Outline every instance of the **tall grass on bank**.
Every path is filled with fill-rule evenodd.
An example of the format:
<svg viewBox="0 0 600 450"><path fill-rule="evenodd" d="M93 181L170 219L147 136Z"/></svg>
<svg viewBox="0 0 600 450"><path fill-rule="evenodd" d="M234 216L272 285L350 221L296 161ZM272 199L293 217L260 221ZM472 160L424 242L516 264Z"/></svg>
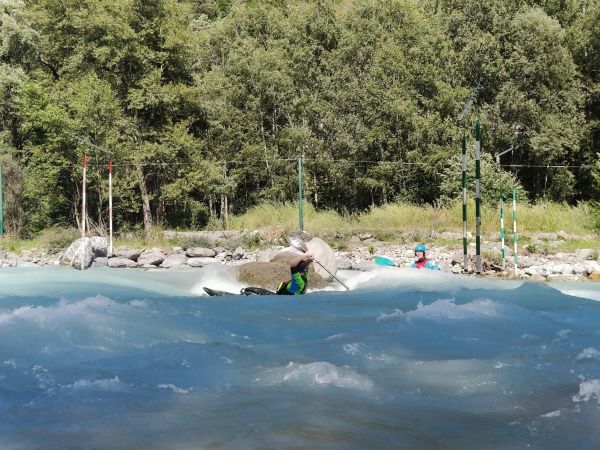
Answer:
<svg viewBox="0 0 600 450"><path fill-rule="evenodd" d="M331 237L333 245L339 237L341 246L346 241L345 237L362 233L370 233L380 240L396 239L399 233L409 234L408 239L412 241L422 240L431 234L445 231L462 232L462 206L459 202L447 208L397 203L374 208L361 214L342 215L330 210L316 211L310 203L304 206L304 229L311 234ZM594 231L594 219L590 207L585 204L573 208L567 205L548 203L532 205L520 203L518 207L518 233L556 232L561 231L576 235L589 234ZM227 229L244 231L261 230L282 235L298 228L299 219L297 204L262 204L248 210L245 214L230 217ZM76 229L53 229L42 231L34 240L0 239L0 249L19 252L34 247L60 251L80 235ZM156 226L148 234L142 230L130 231L122 230L114 246L145 247L160 247L201 245L201 242L191 242L165 239L162 227ZM484 234L499 233L500 227L499 208L495 205L484 205L482 209L482 230ZM508 202L505 206L505 223L507 238L512 238L512 205ZM474 201L468 205L468 230L474 234ZM583 242L569 244L593 248L599 248L583 238Z"/></svg>
<svg viewBox="0 0 600 450"><path fill-rule="evenodd" d="M458 202L447 208L439 208L428 205L422 206L403 203L395 203L373 208L365 213L344 216L332 211L317 211L310 205L304 206L304 225L306 231L314 233L330 233L335 232L345 234L364 232L381 233L386 232L404 232L416 230L424 232L462 231L462 205ZM593 219L589 208L586 204L575 207L561 204L544 203L535 205L517 204L517 226L520 233L564 231L577 234L593 232ZM243 215L232 217L229 223L229 228L246 230L265 229L279 230L285 232L298 228L299 218L297 204L263 204L250 209ZM500 214L498 205L484 205L482 209L482 233L500 232ZM505 202L505 230L512 230L512 205ZM472 200L468 206L467 224L470 232L474 233L474 204Z"/></svg>

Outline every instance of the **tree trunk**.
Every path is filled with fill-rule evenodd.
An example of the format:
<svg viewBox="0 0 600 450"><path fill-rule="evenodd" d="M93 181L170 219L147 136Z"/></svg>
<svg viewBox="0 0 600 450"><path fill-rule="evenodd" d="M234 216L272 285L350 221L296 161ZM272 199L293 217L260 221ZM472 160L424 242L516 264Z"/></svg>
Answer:
<svg viewBox="0 0 600 450"><path fill-rule="evenodd" d="M316 173L313 174L314 178L314 198L315 208L318 208L318 189Z"/></svg>

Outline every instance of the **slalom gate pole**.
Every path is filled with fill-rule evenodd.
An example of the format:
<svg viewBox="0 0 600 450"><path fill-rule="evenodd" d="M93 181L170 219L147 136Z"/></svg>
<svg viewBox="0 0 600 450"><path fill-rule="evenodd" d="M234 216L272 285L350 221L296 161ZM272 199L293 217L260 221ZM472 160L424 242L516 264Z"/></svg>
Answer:
<svg viewBox="0 0 600 450"><path fill-rule="evenodd" d="M505 269L506 262L505 260L506 256L505 241L505 235L504 212L504 201L503 192L500 195L500 222L501 230L500 228L501 243L501 247L502 261L503 269Z"/></svg>
<svg viewBox="0 0 600 450"><path fill-rule="evenodd" d="M480 164L481 148L480 121L477 119L475 131L476 136L475 151L475 172L476 170L475 179L475 198L476 220L476 273L481 273L481 221L480 198L480 179L481 175Z"/></svg>
<svg viewBox="0 0 600 450"><path fill-rule="evenodd" d="M112 193L112 160L110 160L108 164L109 176L108 186L109 202L109 236L108 255L110 258L113 254L113 216Z"/></svg>
<svg viewBox="0 0 600 450"><path fill-rule="evenodd" d="M0 239L2 239L4 235L3 216L3 169L1 163L0 166Z"/></svg>
<svg viewBox="0 0 600 450"><path fill-rule="evenodd" d="M298 159L298 189L299 195L298 193L299 215L299 228L302 232L304 230L303 223L303 201L302 178L302 168L303 170L302 163L303 158L301 155Z"/></svg>
<svg viewBox="0 0 600 450"><path fill-rule="evenodd" d="M513 230L514 252L514 274L517 275L518 265L518 257L517 248L518 250L517 241L517 218L516 195L516 188L513 188Z"/></svg>
<svg viewBox="0 0 600 450"><path fill-rule="evenodd" d="M467 236L467 174L466 151L466 137L463 133L462 144L462 209L463 231L463 254L464 260L463 267L463 271L466 272L468 271L468 256L467 252L468 247Z"/></svg>

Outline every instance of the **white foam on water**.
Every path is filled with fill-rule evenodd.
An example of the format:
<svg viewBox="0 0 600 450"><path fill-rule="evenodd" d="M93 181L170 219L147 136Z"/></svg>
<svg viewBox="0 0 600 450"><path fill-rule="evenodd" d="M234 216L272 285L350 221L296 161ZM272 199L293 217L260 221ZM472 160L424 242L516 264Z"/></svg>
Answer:
<svg viewBox="0 0 600 450"><path fill-rule="evenodd" d="M237 269L216 263L205 266L199 273L199 277L190 291L191 294L196 295L203 296L207 295L202 288L206 287L217 290L221 290L237 294L243 287L247 287L247 285L239 282L236 278L235 272Z"/></svg>
<svg viewBox="0 0 600 450"><path fill-rule="evenodd" d="M369 391L373 389L374 383L367 377L356 372L348 367L339 367L327 362L316 362L305 364L290 362L287 366L266 370L257 380L258 382L269 386L287 383L296 384L312 387L327 386L334 386L346 389L362 391Z"/></svg>
<svg viewBox="0 0 600 450"><path fill-rule="evenodd" d="M160 389L167 389L172 391L177 394L182 395L186 395L192 392L193 388L186 389L182 388L179 387L173 384L161 384L157 386Z"/></svg>
<svg viewBox="0 0 600 450"><path fill-rule="evenodd" d="M454 299L439 299L430 304L424 306L420 301L415 310L404 312L398 309L388 314L382 313L377 319L378 322L399 318L409 321L417 319L423 319L437 321L455 320L476 319L495 317L502 314L501 305L488 299L477 300L464 304L457 305Z"/></svg>
<svg viewBox="0 0 600 450"><path fill-rule="evenodd" d="M21 333L26 333L31 326L45 332L49 332L84 349L93 349L108 351L116 346L144 347L155 342L164 342L173 340L206 343L206 336L195 330L187 330L168 326L169 317L158 315L148 307L149 302L134 300L127 303L120 303L109 298L99 295L74 301L63 299L52 305L46 306L23 306L0 313L0 330L6 327L18 327Z"/></svg>
<svg viewBox="0 0 600 450"><path fill-rule="evenodd" d="M561 415L561 411L560 410L556 410L545 414L540 415L541 418L553 418L558 417Z"/></svg>
<svg viewBox="0 0 600 450"><path fill-rule="evenodd" d="M116 392L124 392L130 389L129 385L121 381L117 375L113 378L105 379L80 379L71 384L62 386L60 387L64 389L97 391Z"/></svg>
<svg viewBox="0 0 600 450"><path fill-rule="evenodd" d="M339 271L340 275L351 290L360 289L392 288L407 289L416 289L428 292L453 292L462 289L483 289L506 290L515 289L522 285L524 281L509 280L496 280L482 279L449 273L442 271L421 270L405 268L373 266L373 269L365 272L356 273L356 271Z"/></svg>
<svg viewBox="0 0 600 450"><path fill-rule="evenodd" d="M579 386L579 394L573 396L573 402L586 402L595 398L600 405L600 379L592 379L590 380L582 381Z"/></svg>
<svg viewBox="0 0 600 450"><path fill-rule="evenodd" d="M577 297L590 300L596 301L600 301L600 285L598 289L575 288L571 287L566 288L561 286L560 284L555 284L552 286L562 293L566 295Z"/></svg>
<svg viewBox="0 0 600 450"><path fill-rule="evenodd" d="M579 353L576 359L578 360L591 359L595 359L599 357L600 357L600 350L597 349L592 347L590 347L583 350L583 351Z"/></svg>
<svg viewBox="0 0 600 450"><path fill-rule="evenodd" d="M42 327L47 327L55 325L59 325L69 321L84 321L97 320L100 312L109 309L116 313L128 308L128 306L120 304L108 298L101 296L97 296L84 299L80 301L72 302L65 300L61 300L56 304L52 306L33 306L29 305L17 308L6 312L0 313L0 326L4 326L15 323L17 321L27 321L36 323Z"/></svg>

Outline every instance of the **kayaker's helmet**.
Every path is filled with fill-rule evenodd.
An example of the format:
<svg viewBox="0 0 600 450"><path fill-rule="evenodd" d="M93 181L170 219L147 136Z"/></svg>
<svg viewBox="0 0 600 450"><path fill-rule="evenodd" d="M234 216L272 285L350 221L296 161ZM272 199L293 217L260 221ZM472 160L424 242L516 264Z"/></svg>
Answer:
<svg viewBox="0 0 600 450"><path fill-rule="evenodd" d="M311 261L309 260L303 260L297 265L299 272L307 272L311 263Z"/></svg>
<svg viewBox="0 0 600 450"><path fill-rule="evenodd" d="M414 252L415 250L415 256L417 252L422 252L424 256L426 252L426 246L422 244L420 244L416 246Z"/></svg>

